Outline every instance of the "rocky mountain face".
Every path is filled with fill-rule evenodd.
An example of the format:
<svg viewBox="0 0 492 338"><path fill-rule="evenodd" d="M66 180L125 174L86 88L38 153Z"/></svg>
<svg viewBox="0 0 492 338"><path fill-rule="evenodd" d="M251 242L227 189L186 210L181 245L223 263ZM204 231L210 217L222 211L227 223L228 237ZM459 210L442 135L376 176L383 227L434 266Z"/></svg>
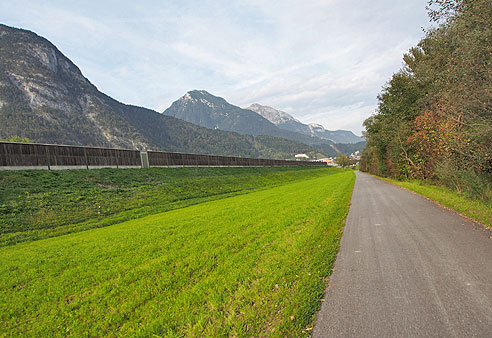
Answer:
<svg viewBox="0 0 492 338"><path fill-rule="evenodd" d="M257 157L284 158L292 158L295 153L304 152L317 156L324 156L319 150L305 144L278 138L257 137L220 130L207 129L149 109L123 104L102 93L84 77L79 68L68 59L50 42L32 32L0 25L0 139L15 136L26 137L36 142L62 144L161 150ZM249 110L242 122L254 125L260 119L264 128L278 128L262 117ZM225 100L207 100L207 104L219 107L227 105ZM204 116L199 116L204 125L214 129L217 125ZM219 128L232 131L234 128ZM256 135L263 133L261 129Z"/></svg>
<svg viewBox="0 0 492 338"><path fill-rule="evenodd" d="M268 106L265 106L255 103L244 109L251 110L262 116L277 126L281 126L290 122L302 124L299 120L296 119L292 116L287 113L273 108ZM297 129L292 131L298 131Z"/></svg>
<svg viewBox="0 0 492 338"><path fill-rule="evenodd" d="M311 145L323 150L323 152L331 156L336 155L336 151L331 140L323 139L315 136L288 130L280 128L266 118L251 110L238 107L229 103L225 99L213 95L203 90L194 90L187 93L175 102L167 109L163 113L164 115L176 117L192 123L211 128L237 132L242 134L257 135L263 135L286 138L293 141Z"/></svg>
<svg viewBox="0 0 492 338"><path fill-rule="evenodd" d="M287 113L268 106L265 106L255 103L244 109L251 110L262 116L280 128L294 132L301 133L308 136L312 136L327 140L330 140L336 143L357 143L365 141L362 138L357 136L350 131L342 130L337 130L333 131L325 129L322 125L313 123L309 124L304 124Z"/></svg>
<svg viewBox="0 0 492 338"><path fill-rule="evenodd" d="M138 114L138 108L124 105L103 94L83 76L80 70L53 45L45 39L29 31L11 28L3 25L0 28L0 57L2 61L0 65L0 99L3 103L0 109L1 133L4 137L14 135L25 136L39 142L102 146L112 146L141 149L156 145L129 122L134 114Z"/></svg>
<svg viewBox="0 0 492 338"><path fill-rule="evenodd" d="M262 135L281 136L282 132L272 123L263 117L251 111L240 108L229 103L223 98L212 95L206 91L202 90L194 90L187 93L175 102L162 113L165 115L175 117L207 128L233 131L244 134L257 135Z"/></svg>

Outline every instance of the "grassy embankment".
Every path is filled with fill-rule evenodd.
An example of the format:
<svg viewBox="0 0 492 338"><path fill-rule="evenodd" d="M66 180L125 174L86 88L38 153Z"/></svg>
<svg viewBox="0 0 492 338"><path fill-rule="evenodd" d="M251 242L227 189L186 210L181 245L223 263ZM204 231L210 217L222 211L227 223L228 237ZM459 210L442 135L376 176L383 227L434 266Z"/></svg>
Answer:
<svg viewBox="0 0 492 338"><path fill-rule="evenodd" d="M145 216L212 200L228 197L295 181L325 175L329 169L320 168L274 167L272 168L179 168L125 169L75 170L53 171L34 170L28 171L0 171L0 246L62 235L98 227L102 227Z"/></svg>
<svg viewBox="0 0 492 338"><path fill-rule="evenodd" d="M463 194L458 193L445 187L432 185L419 181L401 181L385 178L383 178L384 180L422 195L448 208L456 211L487 226L492 227L492 203L475 199L471 199Z"/></svg>
<svg viewBox="0 0 492 338"><path fill-rule="evenodd" d="M255 192L203 203L106 227L0 248L0 335L43 337L213 337L226 336L249 337L287 337L308 336L313 316L319 305L338 248L355 178L352 171L324 170L322 176Z"/></svg>

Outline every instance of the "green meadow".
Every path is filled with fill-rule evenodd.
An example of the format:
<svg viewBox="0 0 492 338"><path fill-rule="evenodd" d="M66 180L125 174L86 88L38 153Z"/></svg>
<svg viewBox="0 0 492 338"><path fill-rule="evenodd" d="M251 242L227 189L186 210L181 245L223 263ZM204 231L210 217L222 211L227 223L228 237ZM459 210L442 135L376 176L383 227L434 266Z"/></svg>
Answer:
<svg viewBox="0 0 492 338"><path fill-rule="evenodd" d="M272 179L273 171L256 173L259 181L262 177L271 184L252 184L239 195L207 201L106 226L49 238L0 247L0 336L15 337L294 337L309 336L338 248L355 178L354 172L330 169L280 170L291 179ZM243 172L251 181L255 176ZM226 193L237 193L227 187Z"/></svg>
<svg viewBox="0 0 492 338"><path fill-rule="evenodd" d="M285 167L204 168L109 169L48 171L40 170L16 171L0 171L0 246L41 239L120 223L124 221L209 201L246 193L300 180L317 177L336 172L333 168Z"/></svg>

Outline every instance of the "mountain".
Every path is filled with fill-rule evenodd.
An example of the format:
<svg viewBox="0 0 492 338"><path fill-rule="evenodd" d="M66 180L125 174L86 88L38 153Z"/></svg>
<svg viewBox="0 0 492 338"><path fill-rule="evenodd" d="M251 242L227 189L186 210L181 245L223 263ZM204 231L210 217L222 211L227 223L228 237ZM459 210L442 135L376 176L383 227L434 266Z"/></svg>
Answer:
<svg viewBox="0 0 492 338"><path fill-rule="evenodd" d="M351 131L343 130L327 130L320 124L311 123L307 125L311 131L311 135L314 135L320 138L333 141L338 144L338 143L343 144L357 144L361 142L365 144L365 140L362 138L356 135Z"/></svg>
<svg viewBox="0 0 492 338"><path fill-rule="evenodd" d="M36 142L47 143L174 151L255 157L292 158L296 153L303 152L316 156L324 156L321 151L305 144L278 138L269 139L219 130L208 129L145 108L124 104L115 100L101 92L85 77L77 66L60 52L52 43L30 31L0 25L0 139L14 136L27 137ZM257 114L250 112L252 116Z"/></svg>
<svg viewBox="0 0 492 338"><path fill-rule="evenodd" d="M212 95L206 91L202 90L194 90L187 93L175 102L162 113L165 115L175 117L208 128L232 131L244 134L257 135L263 135L282 134L282 131L273 124L263 117L251 111L246 110L228 103L225 99Z"/></svg>
<svg viewBox="0 0 492 338"><path fill-rule="evenodd" d="M287 124L292 124L293 126L298 125L302 125L299 129L291 131L302 132L305 125L295 118L287 113L273 108L268 106L265 106L255 103L244 109L251 110L262 116L277 126L281 126Z"/></svg>
<svg viewBox="0 0 492 338"><path fill-rule="evenodd" d="M244 109L253 111L262 116L280 128L286 130L320 138L326 140L330 140L336 143L357 143L365 141L362 138L357 136L350 131L342 130L337 130L333 131L327 130L321 125L312 123L313 124L304 124L287 113L268 106L265 106L255 103Z"/></svg>
<svg viewBox="0 0 492 338"><path fill-rule="evenodd" d="M215 96L204 90L193 90L188 92L163 112L164 115L175 117L204 127L237 132L242 134L257 135L265 135L286 138L298 142L309 144L315 144L320 142L314 137L281 129L267 119L256 113L250 110L240 108L227 102L224 98Z"/></svg>
<svg viewBox="0 0 492 338"><path fill-rule="evenodd" d="M203 90L193 90L188 92L175 102L162 113L165 115L175 117L204 127L237 132L242 134L257 135L262 135L286 138L293 141L311 145L319 149L323 149L324 153L334 157L337 153L333 145L334 143L330 140L320 138L313 135L309 135L289 130L281 129L264 117L251 110L241 108L229 103L223 98L215 96Z"/></svg>

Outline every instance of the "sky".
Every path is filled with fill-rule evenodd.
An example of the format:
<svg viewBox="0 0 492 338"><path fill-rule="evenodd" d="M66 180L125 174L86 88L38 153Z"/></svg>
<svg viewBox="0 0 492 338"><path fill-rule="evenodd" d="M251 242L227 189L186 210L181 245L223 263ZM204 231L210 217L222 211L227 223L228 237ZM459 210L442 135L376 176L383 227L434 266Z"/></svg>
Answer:
<svg viewBox="0 0 492 338"><path fill-rule="evenodd" d="M362 122L376 111L378 92L402 65L402 56L424 36L423 30L430 25L425 8L427 0L285 0L281 1L253 0L193 0L94 1L48 0L2 0L0 4L0 23L33 31L49 40L79 67L84 75L101 91L124 103L147 107L161 112L191 89L203 89L214 95L223 97L232 104L245 107L253 103L267 105L286 112L305 123L318 123L331 130L340 129L350 130L359 135L363 129Z"/></svg>

